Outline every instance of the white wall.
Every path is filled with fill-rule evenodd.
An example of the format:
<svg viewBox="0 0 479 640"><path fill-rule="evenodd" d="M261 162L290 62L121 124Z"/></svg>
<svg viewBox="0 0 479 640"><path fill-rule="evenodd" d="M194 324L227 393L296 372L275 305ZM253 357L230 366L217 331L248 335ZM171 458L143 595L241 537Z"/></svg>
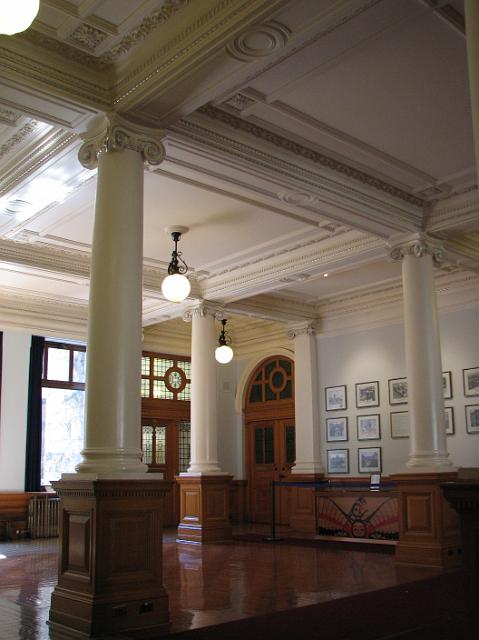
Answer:
<svg viewBox="0 0 479 640"><path fill-rule="evenodd" d="M4 331L3 336L3 352L2 375L0 431L0 491L24 491L26 432L31 334L14 331Z"/></svg>
<svg viewBox="0 0 479 640"><path fill-rule="evenodd" d="M326 449L349 449L350 475L358 475L357 451L358 447L380 446L382 450L382 465L384 475L404 471L409 451L409 439L391 439L390 412L407 410L407 405L389 406L388 379L406 376L403 325L398 324L349 334L327 337L318 337L319 396L321 415L321 441L322 461L326 470ZM453 399L445 402L445 406L453 406L455 421L455 434L448 437L447 442L453 463L458 466L479 466L479 434L466 434L464 405L479 403L479 397L465 399L463 391L462 369L479 366L479 310L473 309L444 314L440 318L440 324L443 371L452 371ZM355 396L355 383L379 380L380 396L380 406L368 409L356 409ZM369 415L379 413L381 422L381 441L357 441L356 418L357 414ZM327 443L326 438L326 416L348 416L349 438L347 442ZM347 384L347 411L325 412L324 387Z"/></svg>
<svg viewBox="0 0 479 640"><path fill-rule="evenodd" d="M217 365L218 372L217 379L218 383L217 391L219 449L219 458L221 469L234 475L235 479L240 479L244 478L243 463L243 435L242 416L235 412L235 403L236 381L238 377L238 361L235 357L230 364Z"/></svg>

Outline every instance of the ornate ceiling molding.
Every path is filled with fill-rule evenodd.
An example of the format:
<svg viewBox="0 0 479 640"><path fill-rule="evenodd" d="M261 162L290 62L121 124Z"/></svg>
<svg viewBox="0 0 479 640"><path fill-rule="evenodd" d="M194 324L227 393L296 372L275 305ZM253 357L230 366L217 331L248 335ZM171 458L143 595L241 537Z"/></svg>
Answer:
<svg viewBox="0 0 479 640"><path fill-rule="evenodd" d="M389 255L392 261L402 261L405 257L410 256L417 258L422 258L427 255L432 256L433 261L438 265L443 264L445 257L445 253L443 244L424 233L419 233L413 237L409 237L402 239L391 245L391 249Z"/></svg>
<svg viewBox="0 0 479 640"><path fill-rule="evenodd" d="M424 205L424 201L416 196L383 181L353 167L317 151L313 150L283 136L279 135L248 121L242 119L215 107L210 104L197 110L212 119L219 121L234 129L242 131L268 143L327 168L335 172L340 173L354 180L384 192L393 197L401 200L420 208Z"/></svg>
<svg viewBox="0 0 479 640"><path fill-rule="evenodd" d="M0 147L0 159L12 151L16 147L20 145L26 138L28 138L38 125L38 122L34 120L30 120L25 124L17 131L4 143Z"/></svg>
<svg viewBox="0 0 479 640"><path fill-rule="evenodd" d="M451 233L456 233L460 230L466 230L470 229L479 231L479 193L476 186L466 193L448 198L437 203L427 211L426 231L430 233L440 233L446 237Z"/></svg>
<svg viewBox="0 0 479 640"><path fill-rule="evenodd" d="M261 24L257 24L250 27L245 31L240 34L230 43L226 47L226 51L235 59L245 62L251 62L263 57L268 56L281 50L286 46L291 36L291 32L287 26L275 21L270 21Z"/></svg>

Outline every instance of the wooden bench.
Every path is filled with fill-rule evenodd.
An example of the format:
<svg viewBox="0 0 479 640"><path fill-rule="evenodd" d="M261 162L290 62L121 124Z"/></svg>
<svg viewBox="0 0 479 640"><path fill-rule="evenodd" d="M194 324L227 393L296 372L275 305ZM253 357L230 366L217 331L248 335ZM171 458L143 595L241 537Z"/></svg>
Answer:
<svg viewBox="0 0 479 640"><path fill-rule="evenodd" d="M31 497L35 495L45 495L44 493L28 492L0 492L0 540L10 540L15 537L19 537L20 535L28 530L28 504Z"/></svg>

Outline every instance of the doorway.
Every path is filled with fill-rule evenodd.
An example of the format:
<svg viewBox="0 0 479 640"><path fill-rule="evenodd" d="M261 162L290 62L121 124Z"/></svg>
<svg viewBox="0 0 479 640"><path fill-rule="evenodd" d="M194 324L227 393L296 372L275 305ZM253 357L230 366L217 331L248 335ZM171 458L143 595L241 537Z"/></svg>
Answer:
<svg viewBox="0 0 479 640"><path fill-rule="evenodd" d="M292 360L282 356L275 356L263 361L252 374L247 390L246 415L246 462L249 493L249 520L256 523L270 523L272 515L272 482L287 480L295 460L294 389L294 372ZM289 525L289 503L290 489L286 487L277 487L275 491L275 504L276 524Z"/></svg>

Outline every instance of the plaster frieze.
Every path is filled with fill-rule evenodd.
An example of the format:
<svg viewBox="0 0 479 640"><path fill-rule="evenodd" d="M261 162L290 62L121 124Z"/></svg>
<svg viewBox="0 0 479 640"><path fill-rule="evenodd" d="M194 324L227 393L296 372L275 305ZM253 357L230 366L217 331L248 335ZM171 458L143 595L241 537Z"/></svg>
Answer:
<svg viewBox="0 0 479 640"><path fill-rule="evenodd" d="M85 141L79 151L78 157L81 164L88 169L95 169L98 164L98 158L101 153L122 151L126 149L132 150L140 154L145 162L151 165L159 165L165 157L165 150L161 141L163 137L163 131L140 126L132 122L116 113L110 113L95 122L91 130L82 136Z"/></svg>
<svg viewBox="0 0 479 640"><path fill-rule="evenodd" d="M2 77L6 78L19 87L26 87L29 93L34 92L35 88L40 87L42 92L46 92L51 96L67 96L70 106L73 101L78 105L89 105L101 110L108 110L111 104L110 93L104 77L100 75L92 75L91 70L85 73L86 59L81 64L78 73L73 73L71 68L62 63L62 68L59 68L58 62L54 62L46 57L41 58L38 54L38 49L17 51L12 47L0 46L0 56L2 60ZM46 37L41 34L38 34L40 40ZM57 43L60 50L62 43ZM36 46L42 46L39 42ZM25 106L21 108L25 112Z"/></svg>
<svg viewBox="0 0 479 640"><path fill-rule="evenodd" d="M463 194L451 197L438 203L431 207L427 214L426 227L426 231L430 233L440 233L446 238L449 232L457 234L458 230L469 230L467 229L479 230L479 194L476 186Z"/></svg>
<svg viewBox="0 0 479 640"><path fill-rule="evenodd" d="M416 234L412 237L408 237L400 240L392 245L389 254L392 261L401 261L407 256L412 256L416 258L421 258L427 255L431 255L435 263L439 265L443 263L445 258L445 252L443 244L427 235L428 234Z"/></svg>
<svg viewBox="0 0 479 640"><path fill-rule="evenodd" d="M221 298L232 301L236 296L245 297L254 293L259 293L258 289L283 287L289 283L288 277L295 274L319 273L326 268L330 269L339 265L351 265L368 257L383 255L384 251L384 244L382 240L356 231L351 231L337 236L327 237L308 246L303 246L290 250L286 250L270 259L248 265L229 271L219 273L204 279L201 283L204 297L208 299L216 299Z"/></svg>
<svg viewBox="0 0 479 640"><path fill-rule="evenodd" d="M201 107L198 111L212 119L217 120L235 129L246 133L275 146L346 176L361 183L372 187L415 206L421 208L425 202L416 196L340 161L323 153L307 147L249 121L241 119L210 104Z"/></svg>
<svg viewBox="0 0 479 640"><path fill-rule="evenodd" d="M90 264L90 254L83 252L55 247L40 242L26 243L13 240L0 239L0 262L5 263L21 265L28 268L51 272L62 273L87 279L89 278Z"/></svg>
<svg viewBox="0 0 479 640"><path fill-rule="evenodd" d="M47 133L31 141L33 148L14 161L5 165L2 169L2 175L0 179L0 194L4 194L18 186L27 178L54 158L65 151L70 145L74 145L77 140L77 135L69 131L65 131L61 129L49 129ZM20 144L35 134L39 123L35 122L35 125L25 130L22 140L17 140L16 143Z"/></svg>
<svg viewBox="0 0 479 640"><path fill-rule="evenodd" d="M413 232L422 226L422 201L413 196L404 200L393 197L385 190L378 189L374 178L365 175L365 181L353 180L344 173L335 170L335 161L329 166L316 163L313 158L316 152L283 138L285 145L281 150L275 145L255 136L253 131L233 130L218 121L213 122L201 111L169 128L174 137L189 149L210 157L214 163L220 159L236 170L240 169L246 173L253 171L264 179L278 185L280 180L282 187L269 195L281 201L289 182L292 190L299 190L312 198L294 205L311 215L337 223L358 228L386 237L394 233ZM294 148L289 148L289 142L295 147L306 150L304 154L294 154ZM249 122L241 120L247 127ZM223 179L229 180L227 174ZM313 157L309 157L310 150Z"/></svg>
<svg viewBox="0 0 479 640"><path fill-rule="evenodd" d="M27 138L28 138L38 125L39 123L34 120L30 120L26 123L0 146L0 159L9 153L13 149L19 145Z"/></svg>
<svg viewBox="0 0 479 640"><path fill-rule="evenodd" d="M14 126L21 116L21 114L13 110L5 108L0 106L0 123L2 123L10 126Z"/></svg>

